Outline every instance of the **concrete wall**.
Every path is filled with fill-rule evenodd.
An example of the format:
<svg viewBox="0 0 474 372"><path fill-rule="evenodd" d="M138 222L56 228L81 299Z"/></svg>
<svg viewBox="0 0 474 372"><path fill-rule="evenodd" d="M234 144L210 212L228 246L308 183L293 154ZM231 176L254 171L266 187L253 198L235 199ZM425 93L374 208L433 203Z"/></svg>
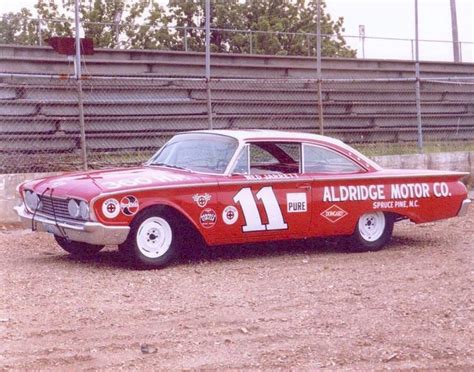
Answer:
<svg viewBox="0 0 474 372"><path fill-rule="evenodd" d="M465 178L464 182L472 187L474 184L474 152L454 152L452 153L414 154L402 155L378 156L372 159L385 168L436 169L469 172L469 176ZM19 222L13 207L20 204L21 202L16 192L17 185L24 181L50 176L57 175L59 172L49 173L6 174L0 176L0 223L10 223Z"/></svg>
<svg viewBox="0 0 474 372"><path fill-rule="evenodd" d="M451 152L449 153L410 154L402 155L374 156L372 159L384 168L407 169L423 169L446 170L465 172L470 173L463 181L470 187L474 187L474 152Z"/></svg>

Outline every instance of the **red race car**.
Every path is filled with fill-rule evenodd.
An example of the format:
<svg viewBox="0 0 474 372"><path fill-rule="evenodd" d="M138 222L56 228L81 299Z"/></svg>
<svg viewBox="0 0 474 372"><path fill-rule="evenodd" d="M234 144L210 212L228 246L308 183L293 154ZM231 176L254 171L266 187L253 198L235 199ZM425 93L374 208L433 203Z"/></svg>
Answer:
<svg viewBox="0 0 474 372"><path fill-rule="evenodd" d="M93 255L106 245L118 245L121 252L139 266L155 268L166 266L185 245L193 245L192 234L199 234L209 246L215 245L334 236L351 236L351 249L370 251L381 249L391 238L394 222L405 219L420 223L464 215L470 203L465 185L459 180L467 174L457 172L383 169L365 156L338 140L318 135L264 130L217 130L188 132L176 135L141 167L75 173L23 183L18 187L24 203L16 209L22 221L33 229L52 233L59 245L69 253L79 256Z"/></svg>

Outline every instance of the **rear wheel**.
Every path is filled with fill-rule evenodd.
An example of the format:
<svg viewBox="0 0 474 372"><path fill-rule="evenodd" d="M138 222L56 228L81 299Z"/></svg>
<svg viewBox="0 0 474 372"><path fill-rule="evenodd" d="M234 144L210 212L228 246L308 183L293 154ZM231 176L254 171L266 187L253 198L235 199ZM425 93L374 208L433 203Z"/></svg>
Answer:
<svg viewBox="0 0 474 372"><path fill-rule="evenodd" d="M75 257L79 257L86 258L95 256L98 252L104 248L104 245L96 245L80 242L75 241L71 241L63 237L55 235L53 236L60 247Z"/></svg>
<svg viewBox="0 0 474 372"><path fill-rule="evenodd" d="M136 266L148 268L160 268L165 266L173 260L177 255L180 243L180 238L177 234L177 227L179 223L171 213L166 213L156 206L145 211L134 219L131 225L131 229L126 241L118 247L120 251L128 260L133 262Z"/></svg>
<svg viewBox="0 0 474 372"><path fill-rule="evenodd" d="M364 214L360 217L353 234L351 237L351 241L352 245L351 250L360 252L371 251L377 251L383 248L390 239L392 235L394 223L394 219L393 215L378 211L376 212L371 212Z"/></svg>

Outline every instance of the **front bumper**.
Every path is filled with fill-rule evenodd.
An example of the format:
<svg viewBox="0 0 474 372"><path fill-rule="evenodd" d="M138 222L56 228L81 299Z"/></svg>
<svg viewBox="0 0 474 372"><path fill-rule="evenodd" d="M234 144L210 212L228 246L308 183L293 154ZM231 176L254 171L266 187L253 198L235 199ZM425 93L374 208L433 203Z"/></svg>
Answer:
<svg viewBox="0 0 474 372"><path fill-rule="evenodd" d="M460 209L457 216L465 216L467 213L468 208L471 203L471 200L468 198L463 201Z"/></svg>
<svg viewBox="0 0 474 372"><path fill-rule="evenodd" d="M52 218L40 215L35 215L34 222L34 226L37 230L52 233L59 236L62 236L58 225L70 241L75 241L98 245L115 245L123 243L126 239L130 230L130 226L107 226L97 222L63 221L58 220L57 222ZM29 212L23 204L20 206L16 206L15 209L19 216L24 227L31 228L32 224L33 214Z"/></svg>

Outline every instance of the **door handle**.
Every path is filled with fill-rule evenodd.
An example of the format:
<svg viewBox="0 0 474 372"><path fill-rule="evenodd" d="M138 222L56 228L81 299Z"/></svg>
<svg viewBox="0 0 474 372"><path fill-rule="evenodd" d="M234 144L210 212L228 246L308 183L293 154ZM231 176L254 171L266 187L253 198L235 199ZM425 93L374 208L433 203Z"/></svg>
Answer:
<svg viewBox="0 0 474 372"><path fill-rule="evenodd" d="M300 189L309 190L307 191L311 190L311 185L307 184L301 184L303 185L299 185L298 188Z"/></svg>

